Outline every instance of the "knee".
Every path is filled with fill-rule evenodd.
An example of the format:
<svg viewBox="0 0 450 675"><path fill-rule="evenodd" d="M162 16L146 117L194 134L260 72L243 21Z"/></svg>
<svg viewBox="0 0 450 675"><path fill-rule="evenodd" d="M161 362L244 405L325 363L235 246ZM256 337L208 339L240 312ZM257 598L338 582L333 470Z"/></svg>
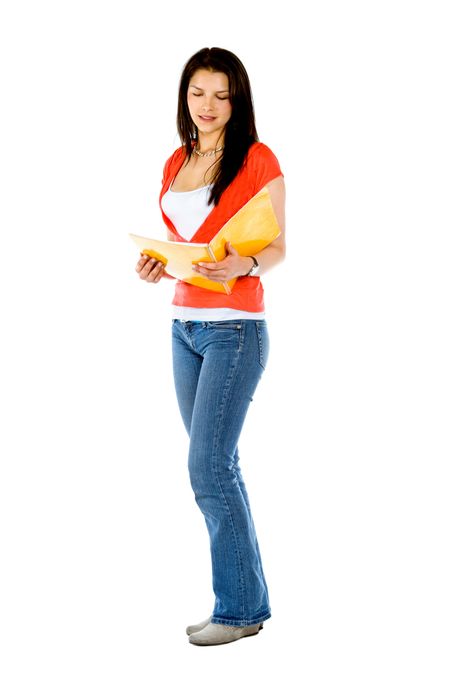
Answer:
<svg viewBox="0 0 450 675"><path fill-rule="evenodd" d="M200 496L211 493L214 482L214 472L212 464L207 458L203 457L191 447L189 455L188 467L190 482L192 488L196 496Z"/></svg>
<svg viewBox="0 0 450 675"><path fill-rule="evenodd" d="M205 456L191 448L189 456L188 467L191 486L196 496L211 496L219 494L228 484L237 483L238 479L234 463L220 462L213 458L211 455Z"/></svg>

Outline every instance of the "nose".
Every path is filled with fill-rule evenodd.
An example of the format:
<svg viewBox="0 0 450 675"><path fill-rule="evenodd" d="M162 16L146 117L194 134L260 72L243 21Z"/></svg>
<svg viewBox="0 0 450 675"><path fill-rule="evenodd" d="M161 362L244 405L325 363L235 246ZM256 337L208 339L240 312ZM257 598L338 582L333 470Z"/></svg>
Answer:
<svg viewBox="0 0 450 675"><path fill-rule="evenodd" d="M202 110L206 111L204 112L211 110L212 108L212 99L206 96L205 97L202 106Z"/></svg>

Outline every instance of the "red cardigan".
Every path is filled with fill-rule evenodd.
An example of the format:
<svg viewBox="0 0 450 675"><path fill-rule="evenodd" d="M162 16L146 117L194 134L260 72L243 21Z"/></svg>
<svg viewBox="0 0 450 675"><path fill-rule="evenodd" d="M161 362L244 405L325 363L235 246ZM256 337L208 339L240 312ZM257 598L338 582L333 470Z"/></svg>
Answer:
<svg viewBox="0 0 450 675"><path fill-rule="evenodd" d="M218 203L211 211L190 241L194 243L209 243L229 218L233 216L244 204L270 181L279 176L283 176L276 156L264 143L256 142L250 148L243 166L236 177L223 193ZM264 312L264 290L259 277L240 277L236 282L230 295L228 295L205 289L178 280L175 286L174 305L201 308L225 307L252 312ZM185 158L184 147L179 147L165 163L159 201L164 222L177 241L187 241L178 232L162 209L161 200L181 167Z"/></svg>

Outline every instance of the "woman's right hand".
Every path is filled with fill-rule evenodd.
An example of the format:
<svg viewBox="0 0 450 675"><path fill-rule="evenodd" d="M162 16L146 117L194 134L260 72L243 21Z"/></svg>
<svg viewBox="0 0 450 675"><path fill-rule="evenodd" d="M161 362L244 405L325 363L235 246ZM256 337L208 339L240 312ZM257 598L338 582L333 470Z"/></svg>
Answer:
<svg viewBox="0 0 450 675"><path fill-rule="evenodd" d="M141 254L141 256L136 266L136 271L141 279L150 283L158 283L164 275L164 264L154 258L150 258L149 256Z"/></svg>

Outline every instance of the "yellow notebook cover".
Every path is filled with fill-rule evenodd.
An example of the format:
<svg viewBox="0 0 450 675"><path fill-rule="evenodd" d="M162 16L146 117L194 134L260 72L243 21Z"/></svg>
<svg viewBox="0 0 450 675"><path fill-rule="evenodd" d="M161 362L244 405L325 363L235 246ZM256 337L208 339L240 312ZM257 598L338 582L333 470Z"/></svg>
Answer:
<svg viewBox="0 0 450 675"><path fill-rule="evenodd" d="M130 234L142 253L146 254L163 262L168 274L189 283L218 292L230 294L236 278L224 283L215 282L195 273L191 266L197 262L217 262L226 257L226 250L225 245L228 240L241 256L254 256L279 236L280 230L272 205L269 190L265 187L255 195L238 211L231 217L214 237L209 244L203 244L157 240Z"/></svg>

